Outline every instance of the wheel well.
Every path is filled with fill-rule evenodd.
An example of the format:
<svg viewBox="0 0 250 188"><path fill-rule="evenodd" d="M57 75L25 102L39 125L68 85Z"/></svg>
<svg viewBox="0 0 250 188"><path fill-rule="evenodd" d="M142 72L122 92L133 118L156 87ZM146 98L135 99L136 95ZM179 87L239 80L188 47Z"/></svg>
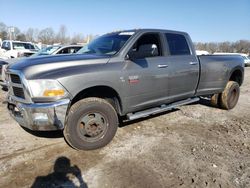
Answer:
<svg viewBox="0 0 250 188"><path fill-rule="evenodd" d="M83 90L76 95L73 99L71 103L71 106L78 101L84 98L93 97L97 97L105 99L109 102L110 102L113 107L114 107L118 114L121 114L121 111L122 107L120 98L118 94L113 88L106 86L95 86Z"/></svg>
<svg viewBox="0 0 250 188"><path fill-rule="evenodd" d="M241 85L243 81L242 72L239 70L235 70L231 75L230 79L228 80L230 81L234 81L237 82L241 87Z"/></svg>

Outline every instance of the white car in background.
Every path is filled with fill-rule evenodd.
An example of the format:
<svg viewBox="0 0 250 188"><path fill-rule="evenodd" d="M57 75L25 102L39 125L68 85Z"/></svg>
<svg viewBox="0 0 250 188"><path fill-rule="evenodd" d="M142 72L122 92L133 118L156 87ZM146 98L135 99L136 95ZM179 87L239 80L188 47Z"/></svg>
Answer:
<svg viewBox="0 0 250 188"><path fill-rule="evenodd" d="M1 53L3 57L8 58L26 57L27 57L37 52L39 49L36 45L30 42L15 41L11 40L4 40L2 43L1 49Z"/></svg>
<svg viewBox="0 0 250 188"><path fill-rule="evenodd" d="M2 55L0 50L0 60L6 60L6 59L10 59L2 54ZM1 50L1 49L0 49Z"/></svg>
<svg viewBox="0 0 250 188"><path fill-rule="evenodd" d="M220 55L225 55L223 54L228 55L240 55L244 60L245 67L246 66L250 66L250 58L247 54L241 53L227 53L219 52L215 52L214 55L217 55L215 54Z"/></svg>
<svg viewBox="0 0 250 188"><path fill-rule="evenodd" d="M242 56L244 60L245 66L250 66L250 56L248 56L245 54L242 55Z"/></svg>
<svg viewBox="0 0 250 188"><path fill-rule="evenodd" d="M196 55L209 55L209 52L204 50L196 50Z"/></svg>
<svg viewBox="0 0 250 188"><path fill-rule="evenodd" d="M84 46L82 45L53 45L42 49L36 53L26 58L30 58L42 56L49 55L72 54L77 52ZM1 59L0 57L0 86L4 87L2 88L6 90L7 90L7 86L5 78L5 72L8 65L16 62L25 57L21 57L19 58L12 58L5 60L7 59Z"/></svg>

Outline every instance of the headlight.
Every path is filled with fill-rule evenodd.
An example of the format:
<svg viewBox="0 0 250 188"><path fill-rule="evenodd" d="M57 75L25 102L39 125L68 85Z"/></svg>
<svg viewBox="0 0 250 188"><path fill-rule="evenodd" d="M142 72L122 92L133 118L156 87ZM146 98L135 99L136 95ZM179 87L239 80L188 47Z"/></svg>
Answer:
<svg viewBox="0 0 250 188"><path fill-rule="evenodd" d="M54 80L30 80L28 81L30 88L32 97L61 97L65 96L67 92L65 90L61 84L58 81Z"/></svg>

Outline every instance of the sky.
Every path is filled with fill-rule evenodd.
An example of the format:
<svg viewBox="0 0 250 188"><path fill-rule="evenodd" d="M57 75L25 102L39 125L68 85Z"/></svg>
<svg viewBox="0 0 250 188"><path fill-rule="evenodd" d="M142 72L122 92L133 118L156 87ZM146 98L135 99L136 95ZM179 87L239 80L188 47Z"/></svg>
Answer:
<svg viewBox="0 0 250 188"><path fill-rule="evenodd" d="M184 31L189 33L194 42L210 42L235 41L243 39L250 40L250 0L119 0L41 0L0 0L0 21L9 26L15 26L24 31L31 27L41 29L52 27L56 32L64 24L67 28L68 34L72 36L78 33L85 35L91 34L100 35L111 31L140 28L151 28L175 30Z"/></svg>

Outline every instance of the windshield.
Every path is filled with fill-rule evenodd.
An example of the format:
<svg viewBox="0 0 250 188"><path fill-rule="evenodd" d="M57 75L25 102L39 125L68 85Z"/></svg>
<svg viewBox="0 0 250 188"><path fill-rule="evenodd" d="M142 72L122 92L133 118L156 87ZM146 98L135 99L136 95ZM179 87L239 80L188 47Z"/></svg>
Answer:
<svg viewBox="0 0 250 188"><path fill-rule="evenodd" d="M37 53L32 55L31 57L39 56L44 55L50 55L62 46L49 46L51 47L43 48L37 52Z"/></svg>
<svg viewBox="0 0 250 188"><path fill-rule="evenodd" d="M89 54L108 55L113 55L117 53L124 45L127 41L134 33L135 32L121 32L119 33L109 34L99 37L88 44L86 45L77 52L77 54Z"/></svg>
<svg viewBox="0 0 250 188"><path fill-rule="evenodd" d="M36 49L33 44L28 43L14 42L13 43L13 49L17 50L20 49L26 49L35 50Z"/></svg>

